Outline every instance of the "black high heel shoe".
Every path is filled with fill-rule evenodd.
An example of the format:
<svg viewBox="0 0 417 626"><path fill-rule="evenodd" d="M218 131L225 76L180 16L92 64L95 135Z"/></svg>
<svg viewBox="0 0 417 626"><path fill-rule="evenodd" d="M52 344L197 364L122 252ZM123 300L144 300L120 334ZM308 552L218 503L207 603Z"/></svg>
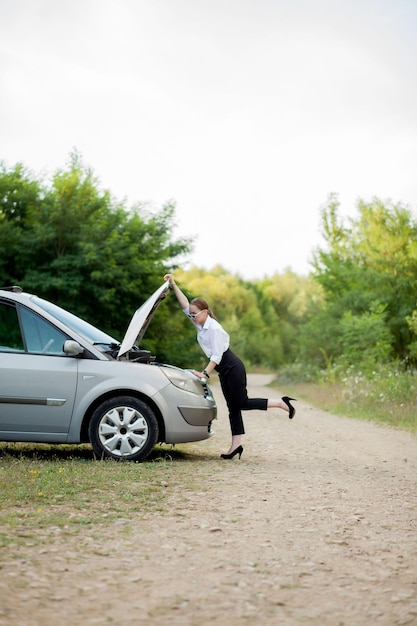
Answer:
<svg viewBox="0 0 417 626"><path fill-rule="evenodd" d="M295 408L291 405L291 401L297 401L297 399L286 396L285 396L281 398L288 407L289 409L289 419L292 419L294 416L296 412Z"/></svg>
<svg viewBox="0 0 417 626"><path fill-rule="evenodd" d="M237 453L239 456L239 461L243 452L243 448L241 444L240 446L239 446L229 454L222 454L220 455L222 459L232 459Z"/></svg>

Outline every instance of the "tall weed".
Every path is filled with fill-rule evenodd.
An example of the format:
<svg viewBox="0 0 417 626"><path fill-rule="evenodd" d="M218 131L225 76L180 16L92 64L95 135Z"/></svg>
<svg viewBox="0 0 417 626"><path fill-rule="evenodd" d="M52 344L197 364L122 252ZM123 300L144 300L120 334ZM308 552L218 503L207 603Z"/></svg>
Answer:
<svg viewBox="0 0 417 626"><path fill-rule="evenodd" d="M375 366L373 370L365 365L364 370L351 366L344 369L341 364L322 370L305 369L307 375L303 379L300 367L291 369L286 368L285 372L280 371L274 386L282 388L283 382L291 383L291 393L297 393L315 406L347 416L374 421L417 432L417 372L410 370L403 370L397 363ZM291 373L296 374L292 379Z"/></svg>

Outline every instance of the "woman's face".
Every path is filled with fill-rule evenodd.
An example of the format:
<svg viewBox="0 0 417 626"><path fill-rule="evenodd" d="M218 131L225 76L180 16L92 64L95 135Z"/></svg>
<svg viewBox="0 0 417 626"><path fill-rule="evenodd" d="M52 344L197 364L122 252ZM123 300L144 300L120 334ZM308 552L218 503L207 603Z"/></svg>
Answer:
<svg viewBox="0 0 417 626"><path fill-rule="evenodd" d="M190 318L195 322L200 324L203 325L207 317L208 311L206 310L200 309L194 304L190 304L189 309Z"/></svg>

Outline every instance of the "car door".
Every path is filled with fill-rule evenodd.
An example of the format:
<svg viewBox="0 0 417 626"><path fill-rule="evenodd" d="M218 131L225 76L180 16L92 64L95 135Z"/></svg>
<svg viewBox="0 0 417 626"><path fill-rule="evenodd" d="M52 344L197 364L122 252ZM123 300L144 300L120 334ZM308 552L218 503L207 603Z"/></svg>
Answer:
<svg viewBox="0 0 417 626"><path fill-rule="evenodd" d="M0 440L65 442L72 415L77 382L78 360L63 353L63 344L70 337L28 308L0 299Z"/></svg>

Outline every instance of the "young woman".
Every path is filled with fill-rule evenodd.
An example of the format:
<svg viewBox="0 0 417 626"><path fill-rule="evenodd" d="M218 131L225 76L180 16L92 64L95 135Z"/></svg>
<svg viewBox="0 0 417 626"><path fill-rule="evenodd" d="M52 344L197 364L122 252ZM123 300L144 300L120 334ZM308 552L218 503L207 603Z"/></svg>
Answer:
<svg viewBox="0 0 417 626"><path fill-rule="evenodd" d="M191 370L194 375L203 378L209 378L214 369L218 372L221 387L228 407L232 438L231 444L228 453L220 455L224 459L231 459L236 455L242 456L243 449L241 442L241 436L245 433L241 410L264 410L271 408L280 408L288 412L290 420L295 416L295 410L291 403L292 398L285 396L280 399L248 398L246 370L243 361L229 349L230 340L229 336L216 319L209 307L208 303L202 298L195 298L189 303L188 299L176 284L172 274L166 274L163 279L168 280L184 313L189 317L197 330L197 340L199 344L209 361L203 372Z"/></svg>

